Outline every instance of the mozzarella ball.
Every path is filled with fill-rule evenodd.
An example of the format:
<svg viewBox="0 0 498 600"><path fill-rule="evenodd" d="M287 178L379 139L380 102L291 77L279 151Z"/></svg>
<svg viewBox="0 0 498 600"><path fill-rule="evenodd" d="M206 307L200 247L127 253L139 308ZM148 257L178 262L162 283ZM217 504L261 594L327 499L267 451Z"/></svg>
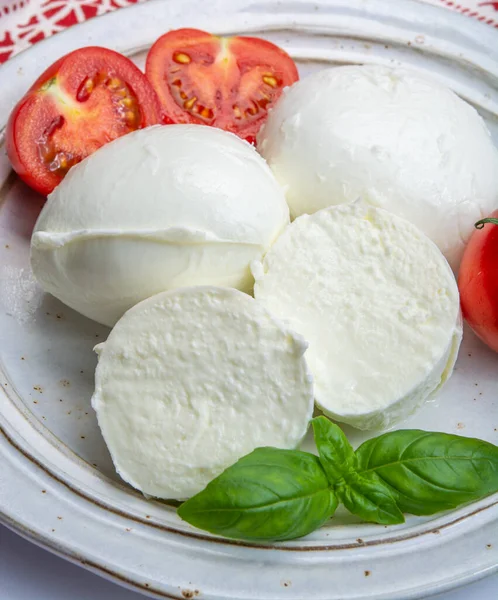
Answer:
<svg viewBox="0 0 498 600"><path fill-rule="evenodd" d="M106 145L74 167L50 196L39 217L32 237L31 252L33 272L43 288L80 313L103 324L113 326L126 310L141 300L161 291L189 285L218 285L251 291L253 283L249 263L264 254L290 220L283 192L264 161L251 146L234 135L214 128L195 125L171 125L153 127L133 132Z"/></svg>
<svg viewBox="0 0 498 600"><path fill-rule="evenodd" d="M118 473L133 486L150 496L183 500L199 492L214 478L244 455L263 445L289 449L296 447L305 434L313 411L313 387L304 356L306 344L251 297L236 290L211 287L194 287L159 294L140 303L128 311L116 325L106 342L98 346L99 360L96 372L96 388L91 402Z"/></svg>
<svg viewBox="0 0 498 600"><path fill-rule="evenodd" d="M312 215L304 215L296 219L265 256L263 263L252 265L256 275L255 298L309 342L307 360L314 379L316 403L328 416L361 429L381 429L389 427L410 415L427 399L434 395L451 374L462 338L462 326L457 285L450 267L436 246L412 224L384 210L357 204L324 209Z"/></svg>
<svg viewBox="0 0 498 600"><path fill-rule="evenodd" d="M366 203L388 210L412 222L435 242L453 267L457 269L466 243L476 221L498 207L498 154L483 120L473 108L448 89L412 71L371 65L336 67L319 72L293 85L275 106L258 138L258 149L267 160L277 179L285 188L292 217L362 198Z"/></svg>

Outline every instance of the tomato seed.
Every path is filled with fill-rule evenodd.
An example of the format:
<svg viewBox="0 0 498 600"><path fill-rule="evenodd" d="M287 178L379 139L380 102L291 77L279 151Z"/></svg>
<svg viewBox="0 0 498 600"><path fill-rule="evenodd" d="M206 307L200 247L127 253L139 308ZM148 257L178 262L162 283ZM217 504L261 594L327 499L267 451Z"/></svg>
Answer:
<svg viewBox="0 0 498 600"><path fill-rule="evenodd" d="M182 52L176 52L173 56L173 60L178 63L183 64L188 64L191 62L191 58L186 54Z"/></svg>
<svg viewBox="0 0 498 600"><path fill-rule="evenodd" d="M270 75L264 75L263 78L263 82L273 88L276 88L278 84L277 80L274 76Z"/></svg>
<svg viewBox="0 0 498 600"><path fill-rule="evenodd" d="M197 101L197 97L194 96L185 102L184 103L184 108L188 110L192 109L192 108Z"/></svg>

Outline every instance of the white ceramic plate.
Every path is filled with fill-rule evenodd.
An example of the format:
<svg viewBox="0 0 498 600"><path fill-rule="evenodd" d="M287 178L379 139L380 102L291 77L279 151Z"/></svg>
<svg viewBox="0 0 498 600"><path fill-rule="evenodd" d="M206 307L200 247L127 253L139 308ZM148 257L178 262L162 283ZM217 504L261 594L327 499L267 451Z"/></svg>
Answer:
<svg viewBox="0 0 498 600"><path fill-rule="evenodd" d="M435 518L409 518L405 525L388 528L361 524L341 514L316 533L295 542L265 546L224 540L199 532L179 520L173 507L145 499L117 479L90 405L96 359L92 347L107 337L107 329L83 318L40 290L33 279L28 262L30 233L43 201L12 174L3 152L0 160L0 388L2 436L0 440L1 485L0 500L3 522L28 538L96 572L155 597L256 600L324 600L403 599L423 597L483 576L498 568L498 495ZM71 49L96 43L124 52L143 64L144 50L165 30L182 26L201 27L219 34L252 33L281 44L297 61L302 75L331 64L372 62L410 65L446 83L478 108L498 141L498 37L495 31L453 13L417 3L376 0L283 1L233 0L202 2L195 0L155 0L90 21L45 41L6 63L0 70L0 129L13 105L44 68ZM485 348L467 329L455 374L435 403L428 404L402 427L418 427L476 436L498 444L498 356ZM346 431L355 445L363 439L357 432Z"/></svg>

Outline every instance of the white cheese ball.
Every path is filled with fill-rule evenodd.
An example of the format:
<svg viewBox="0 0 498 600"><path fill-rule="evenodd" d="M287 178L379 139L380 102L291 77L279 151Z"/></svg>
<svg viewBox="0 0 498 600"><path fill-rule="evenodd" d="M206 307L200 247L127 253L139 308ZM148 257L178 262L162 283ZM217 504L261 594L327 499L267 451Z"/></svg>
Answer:
<svg viewBox="0 0 498 600"><path fill-rule="evenodd" d="M412 71L371 65L336 67L319 72L293 85L282 97L272 111L258 138L258 149L267 160L278 181L284 186L292 217L314 212L325 207L354 201L360 197L369 204L386 209L414 223L437 244L454 269L458 268L464 247L476 221L498 207L498 154L483 120L474 109L448 89Z"/></svg>
<svg viewBox="0 0 498 600"><path fill-rule="evenodd" d="M105 343L97 347L99 358L92 404L118 473L133 486L150 496L183 500L199 492L214 478L244 455L261 446L295 448L306 433L313 409L313 387L304 356L306 344L251 297L236 290L211 287L194 287L159 294L140 303L128 311L116 325Z"/></svg>
<svg viewBox="0 0 498 600"><path fill-rule="evenodd" d="M126 310L141 300L161 291L189 285L219 285L251 291L253 282L249 266L251 261L263 255L290 220L283 192L265 162L251 146L234 135L214 128L195 125L171 125L152 127L131 133L106 145L73 168L50 196L38 219L32 238L31 255L34 274L43 288L80 313L111 327Z"/></svg>
<svg viewBox="0 0 498 600"><path fill-rule="evenodd" d="M252 265L256 276L255 298L310 342L306 357L314 379L316 403L328 416L361 429L385 429L410 415L427 399L434 395L451 374L462 338L462 327L457 284L448 263L435 245L414 225L386 211L362 205L349 205L331 208L297 218L269 251L263 262Z"/></svg>

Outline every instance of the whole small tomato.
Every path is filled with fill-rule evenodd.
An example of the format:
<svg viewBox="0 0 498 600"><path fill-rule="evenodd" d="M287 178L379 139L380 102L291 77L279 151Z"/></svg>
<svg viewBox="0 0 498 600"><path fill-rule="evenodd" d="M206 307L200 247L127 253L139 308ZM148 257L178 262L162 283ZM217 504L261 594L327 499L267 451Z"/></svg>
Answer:
<svg viewBox="0 0 498 600"><path fill-rule="evenodd" d="M467 246L461 263L458 280L463 315L473 330L490 348L498 353L498 209L490 217L477 222L476 229Z"/></svg>

